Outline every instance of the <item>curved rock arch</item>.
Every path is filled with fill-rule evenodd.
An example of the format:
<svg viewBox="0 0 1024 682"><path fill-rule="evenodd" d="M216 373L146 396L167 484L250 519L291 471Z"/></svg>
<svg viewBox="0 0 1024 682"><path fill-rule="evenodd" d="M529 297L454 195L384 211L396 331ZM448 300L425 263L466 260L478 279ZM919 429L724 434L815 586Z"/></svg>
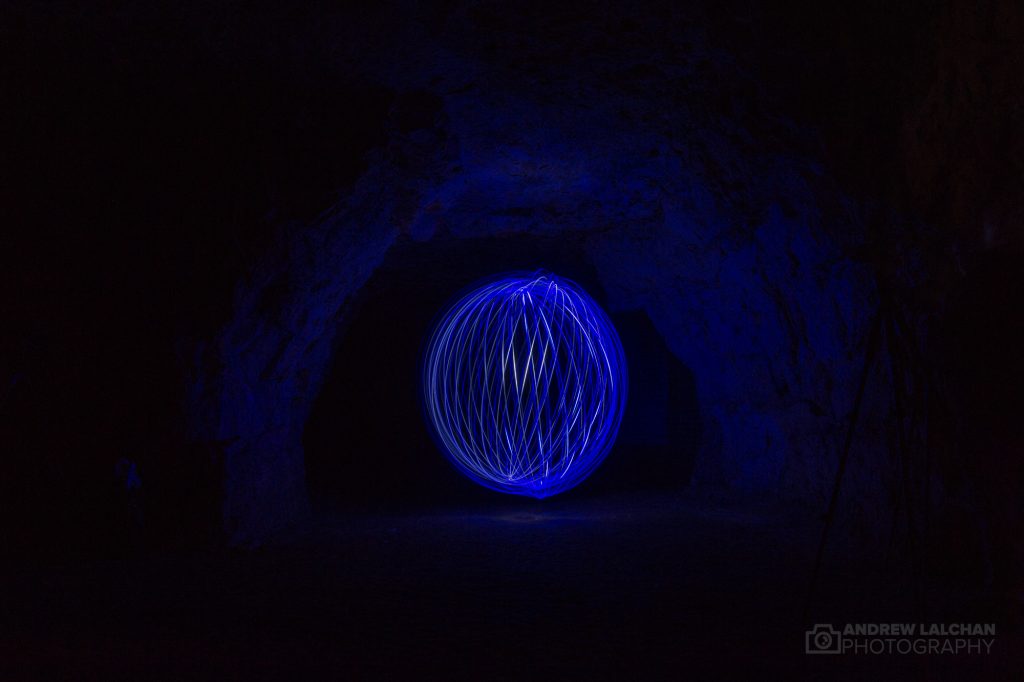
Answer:
<svg viewBox="0 0 1024 682"><path fill-rule="evenodd" d="M692 63L660 63L634 75L649 92L629 101L602 91L602 77L570 85L555 78L524 91L519 81L467 72L464 86L448 85L421 96L437 99L443 114L425 125L393 126L388 145L374 154L369 169L340 203L311 225L284 231L276 246L237 288L232 316L215 337L197 349L187 396L190 439L222 457L225 492L222 522L233 544L250 544L308 512L301 440L303 425L326 372L347 301L359 290L397 238L423 242L441 234L451 238L509 234L567 235L576 240L601 277L613 310L644 309L671 349L695 374L711 440L698 462L697 479L741 488L818 496L830 475L819 475L852 399L847 378L859 369L860 345L874 295L868 272L842 254L846 241L856 241L860 229L841 194L824 181L815 162L794 152L784 121L767 115L712 112L713 82L694 79ZM756 150L744 141L753 127L778 126L778 150Z"/></svg>

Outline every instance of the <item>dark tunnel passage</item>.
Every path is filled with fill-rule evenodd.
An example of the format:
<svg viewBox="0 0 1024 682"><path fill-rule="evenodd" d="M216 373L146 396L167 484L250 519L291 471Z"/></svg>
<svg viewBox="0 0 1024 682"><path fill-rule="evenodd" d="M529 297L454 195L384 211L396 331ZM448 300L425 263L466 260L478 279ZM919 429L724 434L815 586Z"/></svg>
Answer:
<svg viewBox="0 0 1024 682"><path fill-rule="evenodd" d="M70 3L13 0L0 24L5 249L0 374L0 679L371 680L1015 680L1024 672L1024 134L1024 2L972 0L836 3L393 0L371 3L280 2ZM467 479L439 448L422 409L421 354L433 324L455 297L496 274L541 269L578 283L610 317L624 348L629 391L614 448L580 485L541 500L497 493ZM509 437L508 414L538 434L548 407L564 408L579 342L548 356L559 364L527 410L483 382L498 344L459 357L459 383L444 382L443 409L473 401L480 433ZM570 397L604 409L617 394L596 371ZM922 634L895 645L884 631ZM473 334L494 341L492 317Z"/></svg>
<svg viewBox="0 0 1024 682"><path fill-rule="evenodd" d="M577 245L563 238L504 237L472 240L440 240L427 243L397 243L357 297L341 332L330 370L307 423L303 439L308 487L315 505L322 509L373 509L485 503L499 498L459 475L438 450L430 436L421 410L419 374L422 344L439 312L455 295L479 279L501 272L545 269L574 280L606 306L600 281ZM626 410L614 449L588 480L559 498L584 497L640 490L677 490L686 487L692 474L700 437L699 409L693 373L671 353L644 311L609 312L620 336L628 361L629 391Z"/></svg>

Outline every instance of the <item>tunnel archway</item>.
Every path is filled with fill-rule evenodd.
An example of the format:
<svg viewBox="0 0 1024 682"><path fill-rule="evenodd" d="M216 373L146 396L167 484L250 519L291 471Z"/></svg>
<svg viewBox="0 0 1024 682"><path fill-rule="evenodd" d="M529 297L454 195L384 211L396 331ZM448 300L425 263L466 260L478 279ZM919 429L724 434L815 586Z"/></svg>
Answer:
<svg viewBox="0 0 1024 682"><path fill-rule="evenodd" d="M373 296L373 284L401 254L451 247L465 256L421 267L420 297L449 271L461 273L458 283L425 306L423 323L456 289L499 270L544 267L578 281L614 314L642 311L670 353L651 349L651 357L667 357L658 377L672 375L672 357L683 363L677 386L695 385L674 398L690 416L680 422L680 443L701 432L699 455L667 480L684 482L690 469L697 484L817 499L831 477L835 435L845 421L850 399L846 389L875 303L869 268L848 254L860 243L864 224L796 139L758 149L743 142L760 127L763 117L709 110L714 85L746 83L746 77L729 66L713 82L652 70L652 86L634 99L617 97L619 85L600 69L573 71L524 91L507 64L485 72L461 69L442 82L421 66L432 61L416 51L399 82L386 76L387 89L411 95L417 115L405 117L407 98L398 97L385 125L387 141L368 155L366 171L324 212L307 224L289 223L237 283L230 313L214 334L182 346L187 372L185 406L186 438L198 461L212 461L224 484L219 523L233 545L257 544L309 514L309 492L326 482L314 470L356 437L354 428L325 440L330 445L307 459L320 409L326 424L354 407L319 408L333 390L331 368L345 362ZM614 451L586 488L596 488L615 465ZM368 414L374 419L394 413L397 403L392 400ZM512 235L541 246L515 254ZM589 266L578 273L556 259L567 253L566 262ZM565 97L567 81L582 85L575 97ZM474 250L495 239L494 257ZM636 448L656 456L661 443ZM377 386L379 373L361 382Z"/></svg>
<svg viewBox="0 0 1024 682"><path fill-rule="evenodd" d="M421 346L436 316L451 298L473 282L498 272L545 269L577 281L607 309L605 290L578 240L530 235L517 235L474 239L437 239L429 242L401 241L395 244L354 299L339 334L322 389L315 400L303 432L307 484L315 506L322 509L389 508L491 503L499 498L460 476L437 450L421 415L419 366ZM624 345L630 372L629 397L621 431L613 451L587 482L559 498L589 496L627 490L683 487L690 481L699 444L700 419L694 374L673 355L643 310L610 312Z"/></svg>

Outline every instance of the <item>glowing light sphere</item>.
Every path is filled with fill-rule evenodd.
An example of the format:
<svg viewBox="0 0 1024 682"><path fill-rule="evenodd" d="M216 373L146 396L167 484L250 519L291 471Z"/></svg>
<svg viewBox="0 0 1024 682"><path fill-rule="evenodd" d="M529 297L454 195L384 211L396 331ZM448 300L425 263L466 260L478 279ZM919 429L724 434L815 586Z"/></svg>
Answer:
<svg viewBox="0 0 1024 682"><path fill-rule="evenodd" d="M618 336L606 314L577 284L548 273L506 275L483 283L455 302L436 323L425 349L423 364L423 392L425 411L439 446L458 469L475 482L497 491L542 498L568 490L584 480L606 457L616 437L624 410L627 390L626 363Z"/></svg>

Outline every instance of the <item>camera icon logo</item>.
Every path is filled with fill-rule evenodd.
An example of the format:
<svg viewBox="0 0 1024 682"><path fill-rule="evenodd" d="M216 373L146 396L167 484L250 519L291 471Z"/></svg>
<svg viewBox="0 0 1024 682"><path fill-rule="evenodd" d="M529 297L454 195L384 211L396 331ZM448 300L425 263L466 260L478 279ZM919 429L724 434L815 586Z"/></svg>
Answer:
<svg viewBox="0 0 1024 682"><path fill-rule="evenodd" d="M805 632L805 654L837 654L841 653L842 647L842 638L841 633L829 624L817 624Z"/></svg>

